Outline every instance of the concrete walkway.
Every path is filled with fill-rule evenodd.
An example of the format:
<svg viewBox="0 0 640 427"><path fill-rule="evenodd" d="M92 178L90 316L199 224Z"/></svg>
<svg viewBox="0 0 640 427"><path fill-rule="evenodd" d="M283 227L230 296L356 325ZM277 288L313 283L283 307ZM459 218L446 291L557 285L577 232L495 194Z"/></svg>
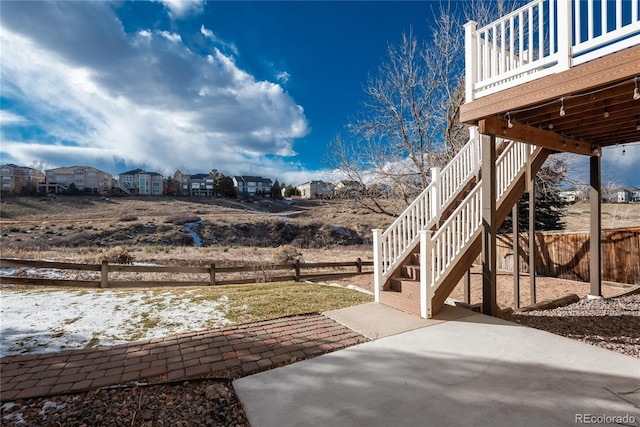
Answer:
<svg viewBox="0 0 640 427"><path fill-rule="evenodd" d="M233 384L253 427L316 426L571 426L597 421L600 425L640 425L640 360L552 334L451 307L445 307L437 320L423 320L377 305L363 305L326 314L371 336L377 334L382 338L290 365L235 380ZM393 335L395 322L401 322L408 331Z"/></svg>
<svg viewBox="0 0 640 427"><path fill-rule="evenodd" d="M313 314L289 317L209 331L186 334L110 347L86 349L49 354L38 354L0 358L0 400L4 402L18 399L38 397L95 389L109 386L139 382L151 383L207 376L234 378L336 350L367 341L365 337L323 315Z"/></svg>

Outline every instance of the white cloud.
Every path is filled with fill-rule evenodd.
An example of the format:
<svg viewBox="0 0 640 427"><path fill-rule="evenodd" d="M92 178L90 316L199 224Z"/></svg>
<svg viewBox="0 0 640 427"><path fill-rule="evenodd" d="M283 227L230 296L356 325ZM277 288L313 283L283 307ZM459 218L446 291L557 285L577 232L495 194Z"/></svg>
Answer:
<svg viewBox="0 0 640 427"><path fill-rule="evenodd" d="M23 117L19 115L6 110L0 110L0 126L19 125L24 124L29 121Z"/></svg>
<svg viewBox="0 0 640 427"><path fill-rule="evenodd" d="M214 34L213 31L206 28L202 24L200 31L202 35L206 38L210 40L220 47L227 48L231 51L236 55L238 55L239 51L237 47L234 43L227 42L221 39Z"/></svg>
<svg viewBox="0 0 640 427"><path fill-rule="evenodd" d="M276 79L281 82L283 83L287 83L288 82L290 78L290 74L289 73L285 71L281 71L276 74Z"/></svg>
<svg viewBox="0 0 640 427"><path fill-rule="evenodd" d="M204 0L158 0L169 10L169 15L173 18L181 18L186 16L190 14L196 14L202 12Z"/></svg>
<svg viewBox="0 0 640 427"><path fill-rule="evenodd" d="M175 33L170 33L167 31L159 31L158 34L159 34L166 39L173 42L181 42L182 40L180 35Z"/></svg>
<svg viewBox="0 0 640 427"><path fill-rule="evenodd" d="M188 48L179 34L160 30L145 30L127 36L108 5L91 2L65 3L65 23L70 29L53 42L49 34L62 25L60 15L48 13L49 2L37 9L22 7L19 1L3 5L0 41L3 47L2 96L19 104L21 108L2 113L1 119L17 125L23 117L38 136L21 138L2 129L2 155L26 164L41 158L53 167L80 163L112 168L116 163L168 171L185 164L191 172L206 171L216 168L228 174L266 174L281 168L292 169L282 157L295 155L294 141L310 132L304 111L277 83L259 80L236 65L234 58L216 49L209 55L200 56ZM75 31L73 25L78 20L80 30L87 16L94 17L91 28ZM88 34L96 28L101 30L100 34Z"/></svg>

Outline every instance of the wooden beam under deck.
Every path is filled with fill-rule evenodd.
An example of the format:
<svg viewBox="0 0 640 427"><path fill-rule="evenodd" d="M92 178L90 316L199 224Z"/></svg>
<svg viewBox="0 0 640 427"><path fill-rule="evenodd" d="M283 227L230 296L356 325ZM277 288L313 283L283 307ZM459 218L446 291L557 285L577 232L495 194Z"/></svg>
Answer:
<svg viewBox="0 0 640 427"><path fill-rule="evenodd" d="M479 121L478 126L480 134L492 134L508 139L536 145L547 148L554 151L568 152L590 156L601 156L601 148L593 144L577 140L535 127L518 124L513 124L512 128L508 127L506 122L494 116L489 116Z"/></svg>
<svg viewBox="0 0 640 427"><path fill-rule="evenodd" d="M533 105L540 104L572 94L583 92L618 81L622 81L640 75L640 45L638 45L574 67L566 71L548 76L490 95L478 99L462 105L460 109L460 121L469 124L473 124L485 117L514 110Z"/></svg>

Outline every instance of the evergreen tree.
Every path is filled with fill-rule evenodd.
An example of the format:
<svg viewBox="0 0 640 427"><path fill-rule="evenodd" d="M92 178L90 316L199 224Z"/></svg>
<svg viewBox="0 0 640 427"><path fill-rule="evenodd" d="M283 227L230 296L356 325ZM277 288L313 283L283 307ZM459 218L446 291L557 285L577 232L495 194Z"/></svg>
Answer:
<svg viewBox="0 0 640 427"><path fill-rule="evenodd" d="M235 197L236 193L235 188L233 183L233 179L220 173L217 177L214 184L216 193L221 195L223 197Z"/></svg>
<svg viewBox="0 0 640 427"><path fill-rule="evenodd" d="M285 191L285 197L300 196L300 193L296 188L291 185L287 185Z"/></svg>
<svg viewBox="0 0 640 427"><path fill-rule="evenodd" d="M272 198L277 199L282 199L281 186L277 178L276 178L271 190Z"/></svg>
<svg viewBox="0 0 640 427"><path fill-rule="evenodd" d="M567 208L568 204L560 197L559 188L566 174L565 160L549 158L545 164L536 175L535 184L535 227L536 231L560 230L564 229L565 224L562 220ZM525 232L529 231L529 197L526 192L518 201L518 205L519 225L520 231ZM510 213L503 223L499 231L501 233L512 233L512 217Z"/></svg>

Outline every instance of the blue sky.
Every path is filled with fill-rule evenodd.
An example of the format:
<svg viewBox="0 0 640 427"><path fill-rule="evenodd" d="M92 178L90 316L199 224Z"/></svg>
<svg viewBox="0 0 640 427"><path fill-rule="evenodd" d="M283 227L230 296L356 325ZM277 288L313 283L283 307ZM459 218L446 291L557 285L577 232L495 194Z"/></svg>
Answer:
<svg viewBox="0 0 640 427"><path fill-rule="evenodd" d="M64 2L4 1L0 3L1 102L0 119L1 162L29 165L38 160L46 160L48 167L90 165L114 174L139 167L169 175L179 167L190 173L206 172L215 168L228 175L245 174L260 175L295 185L310 179L331 179L330 170L322 163L327 144L361 108L364 84L386 57L387 42L397 43L402 33L412 27L419 40L429 36L429 23L440 4L432 2L214 2L165 0L144 2L114 2L84 1ZM640 148L636 143L623 158L613 149L609 150L617 165L610 175L621 182L640 185L637 172L624 166L640 159ZM607 178L607 152L603 175Z"/></svg>

